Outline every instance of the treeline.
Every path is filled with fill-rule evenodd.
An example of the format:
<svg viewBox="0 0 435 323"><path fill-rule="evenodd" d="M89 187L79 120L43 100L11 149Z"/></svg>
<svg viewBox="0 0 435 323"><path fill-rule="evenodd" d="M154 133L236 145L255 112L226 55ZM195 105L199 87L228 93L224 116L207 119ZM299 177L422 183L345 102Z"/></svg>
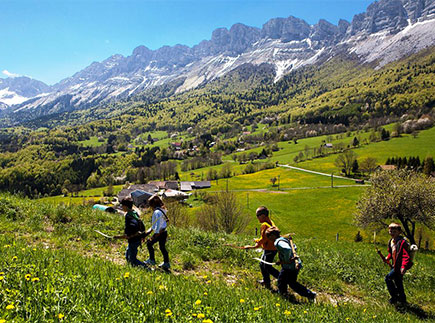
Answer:
<svg viewBox="0 0 435 323"><path fill-rule="evenodd" d="M435 166L433 157L430 156L426 157L421 163L419 156L411 156L407 157L392 157L387 159L385 165L395 165L399 169L409 169L422 172L427 175L433 175L435 172Z"/></svg>
<svg viewBox="0 0 435 323"><path fill-rule="evenodd" d="M200 168L222 164L222 154L219 152L212 152L207 155L203 157L194 157L190 159L186 159L182 161L181 166L181 170L184 171L188 171Z"/></svg>

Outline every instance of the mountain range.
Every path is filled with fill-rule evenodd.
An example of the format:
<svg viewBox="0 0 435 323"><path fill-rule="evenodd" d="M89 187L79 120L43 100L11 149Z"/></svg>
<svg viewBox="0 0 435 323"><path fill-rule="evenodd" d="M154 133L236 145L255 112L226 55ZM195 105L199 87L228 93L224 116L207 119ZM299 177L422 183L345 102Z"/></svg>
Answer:
<svg viewBox="0 0 435 323"><path fill-rule="evenodd" d="M301 19L293 17L271 19L260 28L250 27L239 23L234 25L230 29L222 28L214 30L210 40L205 40L192 47L181 45L165 46L153 51L144 46L136 47L130 56L114 55L101 62L95 62L84 69L52 86L48 86L41 82L24 77L0 79L0 107L2 114L11 117L23 114L34 117L93 107L101 103L132 97L147 89L166 84L177 84L174 93L180 93L203 85L247 64L258 66L270 65L274 72L275 82L291 71L310 64L320 64L338 55L346 55L359 60L361 64L370 64L375 68L379 68L391 62L412 54L435 44L435 0L381 0L371 4L365 12L354 16L351 22L340 20L336 26L323 19L313 26Z"/></svg>

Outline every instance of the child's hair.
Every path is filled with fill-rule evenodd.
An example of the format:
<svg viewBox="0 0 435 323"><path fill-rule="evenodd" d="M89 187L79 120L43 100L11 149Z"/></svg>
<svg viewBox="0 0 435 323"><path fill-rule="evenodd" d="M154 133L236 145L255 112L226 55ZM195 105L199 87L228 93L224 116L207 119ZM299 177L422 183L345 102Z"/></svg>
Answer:
<svg viewBox="0 0 435 323"><path fill-rule="evenodd" d="M402 230L401 225L397 223L394 223L394 222L390 224L389 227L389 228L398 230L400 233Z"/></svg>
<svg viewBox="0 0 435 323"><path fill-rule="evenodd" d="M261 215L269 216L269 211L266 206L261 206L259 207L258 207L256 211L256 215L257 217Z"/></svg>
<svg viewBox="0 0 435 323"><path fill-rule="evenodd" d="M121 205L127 206L130 210L133 206L133 200L131 198L127 197L128 198L124 198L121 202Z"/></svg>
<svg viewBox="0 0 435 323"><path fill-rule="evenodd" d="M164 207L164 204L162 200L158 195L155 194L149 198L148 201L149 206L153 208L162 207Z"/></svg>
<svg viewBox="0 0 435 323"><path fill-rule="evenodd" d="M274 235L278 237L279 237L281 233L279 229L277 227L271 226L273 227L269 227L266 231L266 233L265 231L267 237L271 237L269 236Z"/></svg>

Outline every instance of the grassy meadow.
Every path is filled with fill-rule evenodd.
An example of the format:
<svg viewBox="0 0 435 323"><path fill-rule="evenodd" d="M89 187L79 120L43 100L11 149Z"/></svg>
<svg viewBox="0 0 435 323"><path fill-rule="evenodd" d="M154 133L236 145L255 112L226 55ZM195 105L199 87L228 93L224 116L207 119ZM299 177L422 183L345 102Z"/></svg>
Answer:
<svg viewBox="0 0 435 323"><path fill-rule="evenodd" d="M95 211L83 206L57 206L41 201L32 201L3 194L0 198L1 213L0 220L0 246L2 253L0 260L0 319L4 322L45 322L76 321L85 322L108 321L187 322L279 322L289 321L308 322L318 321L379 322L412 322L421 318L434 319L435 311L433 300L435 279L433 271L435 260L433 253L420 252L412 270L405 277L405 284L411 306L406 310L400 311L389 305L387 293L383 278L388 270L371 247L364 243L339 242L295 236L304 265L298 280L318 293L318 303L312 304L296 295L287 300L256 285L255 280L259 278L258 263L251 258L260 255L256 252L227 248L224 243L242 245L251 243L252 235L228 235L221 233L208 233L193 228L185 229L170 227L168 244L173 270L172 276L156 271L150 272L125 265L124 255L126 242L108 240L96 234L93 230L98 229L111 234L122 231L123 219L120 215ZM139 251L139 259L145 259L146 252L144 248ZM277 222L281 222L281 214L274 214ZM157 251L157 261L162 256Z"/></svg>

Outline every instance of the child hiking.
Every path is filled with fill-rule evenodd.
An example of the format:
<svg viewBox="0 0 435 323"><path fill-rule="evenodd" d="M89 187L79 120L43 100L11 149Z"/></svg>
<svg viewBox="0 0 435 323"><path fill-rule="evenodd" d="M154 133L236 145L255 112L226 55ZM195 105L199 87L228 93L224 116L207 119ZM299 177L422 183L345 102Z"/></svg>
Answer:
<svg viewBox="0 0 435 323"><path fill-rule="evenodd" d="M406 304L406 297L403 285L403 276L407 270L413 265L409 254L409 245L408 243L401 234L401 225L396 223L391 223L388 228L391 238L388 244L388 254L385 258L386 262L392 261L392 270L386 275L385 280L387 287L391 297L389 302L393 304L399 303Z"/></svg>
<svg viewBox="0 0 435 323"><path fill-rule="evenodd" d="M165 245L167 240L168 235L167 230L167 225L168 219L166 215L167 210L161 198L157 195L152 195L148 200L149 205L153 209L152 220L152 224L151 228L147 231L147 235L154 231L154 234L147 240L147 246L149 253L149 259L145 263L148 265L155 265L155 253L153 245L158 242L159 243L159 247L165 261L158 266L166 271L170 269L169 257L168 252Z"/></svg>
<svg viewBox="0 0 435 323"><path fill-rule="evenodd" d="M279 256L279 263L282 267L278 277L278 285L279 293L284 296L288 295L287 286L288 285L298 294L312 300L314 300L316 296L316 292L313 292L297 282L297 278L299 271L302 267L301 261L296 254L296 247L290 238L288 239L280 236L279 228L273 227L267 229L266 234L269 239L274 242L274 246L277 248Z"/></svg>
<svg viewBox="0 0 435 323"><path fill-rule="evenodd" d="M263 260L260 264L260 268L263 278L264 279L258 282L263 285L268 289L271 289L271 284L270 275L278 279L279 271L271 265L266 263L273 263L275 255L277 254L277 250L274 245L272 241L267 238L266 234L266 230L271 227L275 225L269 217L269 210L264 206L260 206L256 211L256 215L258 220L261 224L260 232L261 238L259 239L255 239L255 246L244 246L243 249L255 249L260 247L264 250L261 259Z"/></svg>
<svg viewBox="0 0 435 323"><path fill-rule="evenodd" d="M133 210L133 202L131 198L126 198L121 201L121 205L124 212L126 212L125 217L125 227L124 234L112 237L115 239L128 239L128 246L125 254L127 262L133 266L140 266L148 268L146 264L137 259L137 255L139 246L141 246L141 241L144 236L145 227L137 212Z"/></svg>

